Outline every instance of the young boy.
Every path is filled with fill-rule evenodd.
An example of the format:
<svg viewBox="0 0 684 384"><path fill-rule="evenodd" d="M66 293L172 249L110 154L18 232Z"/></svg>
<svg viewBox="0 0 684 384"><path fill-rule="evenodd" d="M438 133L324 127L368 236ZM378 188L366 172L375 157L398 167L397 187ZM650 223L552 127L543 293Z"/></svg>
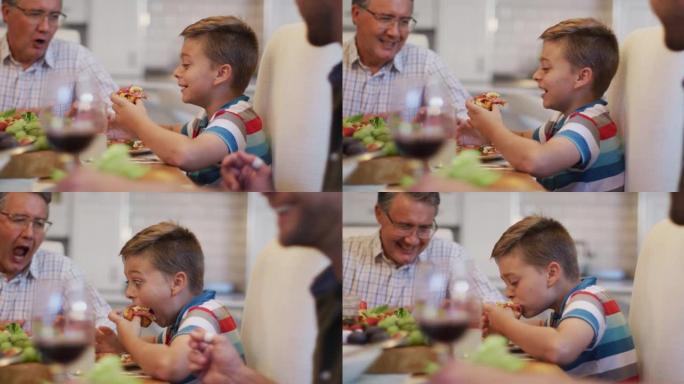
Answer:
<svg viewBox="0 0 684 384"><path fill-rule="evenodd" d="M141 326L141 316L136 316L127 321L120 313L112 311L108 317L117 325L118 338L108 329L100 328L96 340L97 352L128 352L143 371L157 379L173 382L194 382L188 363L190 332L194 329L200 328L209 333L226 337L244 360L242 347L236 324L228 310L214 298L215 292L203 290L204 267L202 250L194 234L185 228L168 222L162 222L142 230L127 242L121 250L127 281L126 296L131 299L134 305L148 307L154 316L157 324L166 328L156 337L139 337Z"/></svg>
<svg viewBox="0 0 684 384"><path fill-rule="evenodd" d="M624 155L614 122L610 118L606 102L601 97L607 89L617 69L619 58L618 44L615 36L610 29L594 19L568 19L549 28L539 37L544 41L539 66L533 77L542 91L543 107L561 112L559 116L534 131L516 134L508 130L503 124L500 112L496 106L490 111L476 105L471 100L466 103L472 125L488 139L514 168L532 174L546 189L554 191L622 191L624 187Z"/></svg>
<svg viewBox="0 0 684 384"><path fill-rule="evenodd" d="M220 164L223 158L230 153L244 151L261 158L265 163L270 164L271 156L260 118L256 115L244 93L256 68L258 59L258 43L254 31L238 18L230 16L218 16L203 19L185 28L180 35L185 37L180 57L181 61L174 73L181 91L183 102L193 104L205 108L201 116L182 126L160 127L149 118L141 101L134 104L116 95L111 96L113 107L117 115L114 121L137 136L165 162L184 169L194 182L201 185L216 184L220 181Z"/></svg>
<svg viewBox="0 0 684 384"><path fill-rule="evenodd" d="M630 331L617 303L608 296L605 289L596 285L596 277L580 279L575 246L572 238L560 223L552 219L532 215L523 219L506 230L494 247L492 254L499 268L501 277L506 283L506 294L520 309L520 313L527 318L533 317L548 309L555 310L549 326L535 325L516 319L512 309L503 309L491 304L484 304L486 330L504 335L530 355L535 358L558 364L571 375L582 377L593 377L613 381L638 380L637 357Z"/></svg>

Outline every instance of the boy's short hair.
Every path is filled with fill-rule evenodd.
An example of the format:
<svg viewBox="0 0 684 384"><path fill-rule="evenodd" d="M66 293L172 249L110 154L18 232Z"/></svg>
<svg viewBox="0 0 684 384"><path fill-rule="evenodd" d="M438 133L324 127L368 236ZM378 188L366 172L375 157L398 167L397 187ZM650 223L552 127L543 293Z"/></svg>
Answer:
<svg viewBox="0 0 684 384"><path fill-rule="evenodd" d="M251 27L237 17L231 16L214 16L202 19L186 27L179 35L185 38L204 38L204 51L208 58L216 64L230 64L233 72L233 80L230 87L242 93L247 87L257 67L259 54L258 39Z"/></svg>
<svg viewBox="0 0 684 384"><path fill-rule="evenodd" d="M565 45L564 56L576 68L588 67L592 69L594 81L591 88L597 98L602 96L608 88L617 70L619 61L619 47L616 37L610 28L593 18L575 18L562 21L544 31L539 38L545 41L563 41Z"/></svg>
<svg viewBox="0 0 684 384"><path fill-rule="evenodd" d="M203 289L204 266L202 249L195 235L188 229L171 222L162 222L143 229L132 237L123 247L120 252L121 256L124 261L129 257L145 254L155 268L168 275L172 276L179 272L187 273L190 291L195 294L201 293Z"/></svg>
<svg viewBox="0 0 684 384"><path fill-rule="evenodd" d="M575 245L574 241L562 224L553 219L540 216L528 216L510 227L505 231L495 245L491 257L497 259L507 255L515 249L519 248L526 263L539 268L545 268L549 263L554 261L560 264L566 277L571 280L579 279L579 270Z"/></svg>

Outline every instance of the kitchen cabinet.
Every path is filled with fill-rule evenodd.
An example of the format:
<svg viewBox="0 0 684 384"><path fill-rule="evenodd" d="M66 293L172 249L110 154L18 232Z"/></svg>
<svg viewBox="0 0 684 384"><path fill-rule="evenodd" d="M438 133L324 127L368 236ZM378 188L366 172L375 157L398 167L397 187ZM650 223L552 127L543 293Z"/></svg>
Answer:
<svg viewBox="0 0 684 384"><path fill-rule="evenodd" d="M466 0L439 0L438 7L436 42L434 49L440 55L454 75L461 81L490 81L492 76L493 29L495 5L495 0L472 1Z"/></svg>
<svg viewBox="0 0 684 384"><path fill-rule="evenodd" d="M88 37L89 47L108 72L114 77L142 77L144 70L144 57L146 25L145 18L147 14L146 6L147 0L119 0L115 1L103 0L91 0L90 5L90 22L88 26Z"/></svg>
<svg viewBox="0 0 684 384"><path fill-rule="evenodd" d="M83 24L87 23L90 13L89 2L86 0L63 0L62 12L67 15L66 24Z"/></svg>

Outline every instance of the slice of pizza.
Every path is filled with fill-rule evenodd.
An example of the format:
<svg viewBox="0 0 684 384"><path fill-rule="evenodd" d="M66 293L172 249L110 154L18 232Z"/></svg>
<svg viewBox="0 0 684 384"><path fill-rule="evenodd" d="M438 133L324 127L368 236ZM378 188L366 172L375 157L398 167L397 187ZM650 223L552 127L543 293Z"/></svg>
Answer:
<svg viewBox="0 0 684 384"><path fill-rule="evenodd" d="M502 106L506 104L506 102L501 96L501 95L495 92L486 92L488 93L483 93L479 95L474 98L474 103L486 109L491 111L493 109L493 105L497 104Z"/></svg>
<svg viewBox="0 0 684 384"><path fill-rule="evenodd" d="M131 103L135 104L137 100L142 99L146 99L147 97L142 87L134 85L130 85L132 86L122 88L117 91L117 95L125 98L131 102Z"/></svg>
<svg viewBox="0 0 684 384"><path fill-rule="evenodd" d="M132 305L124 309L122 315L125 319L130 321L136 316L141 317L141 327L148 327L156 318L153 312L150 308L144 306Z"/></svg>

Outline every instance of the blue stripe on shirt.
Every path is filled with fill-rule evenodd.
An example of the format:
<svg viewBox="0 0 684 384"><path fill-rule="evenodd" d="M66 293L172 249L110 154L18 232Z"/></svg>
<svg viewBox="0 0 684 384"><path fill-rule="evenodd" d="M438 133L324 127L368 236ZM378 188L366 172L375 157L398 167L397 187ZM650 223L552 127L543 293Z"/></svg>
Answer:
<svg viewBox="0 0 684 384"><path fill-rule="evenodd" d="M213 134L218 136L226 145L229 151L229 152L233 153L239 150L237 141L232 133L226 129L218 127L209 127L203 132Z"/></svg>
<svg viewBox="0 0 684 384"><path fill-rule="evenodd" d="M592 154L588 144L584 138L578 133L574 131L569 130L565 130L558 133L555 137L564 137L570 140L577 148L581 158L579 165L575 168L579 168L583 169L586 168L589 163L591 159Z"/></svg>
<svg viewBox="0 0 684 384"><path fill-rule="evenodd" d="M569 365L561 367L566 371L571 370L584 363L590 361L600 360L600 359L635 349L632 338L629 337L607 343L602 343L592 350L586 350L579 355L581 356Z"/></svg>

